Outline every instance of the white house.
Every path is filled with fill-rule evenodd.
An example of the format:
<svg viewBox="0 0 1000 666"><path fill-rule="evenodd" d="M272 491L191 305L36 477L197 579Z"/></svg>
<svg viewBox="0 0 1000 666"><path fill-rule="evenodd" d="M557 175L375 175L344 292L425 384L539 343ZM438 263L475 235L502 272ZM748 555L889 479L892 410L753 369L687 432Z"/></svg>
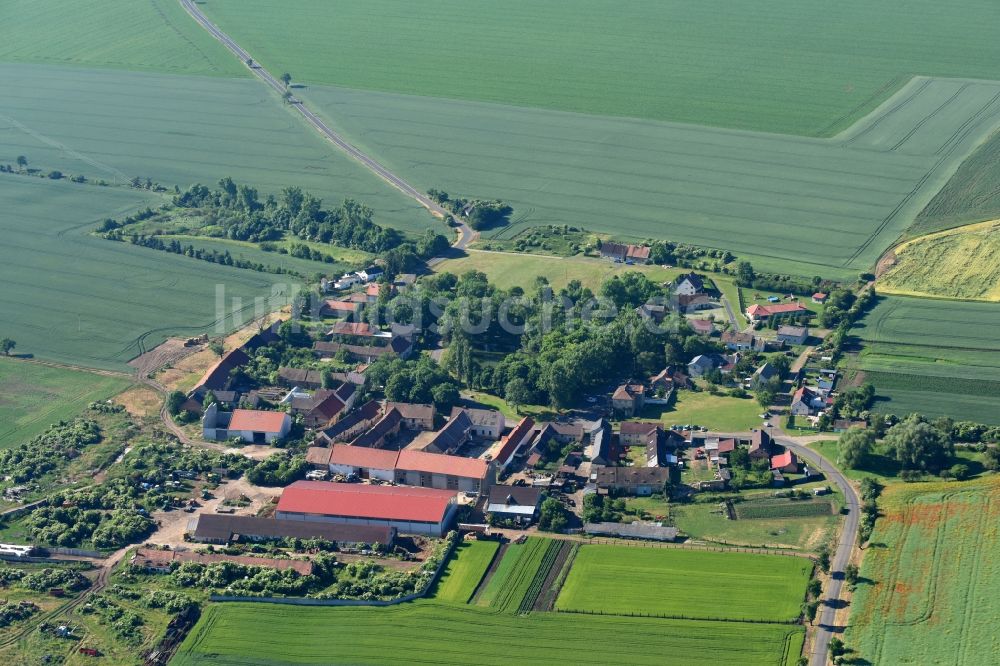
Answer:
<svg viewBox="0 0 1000 666"><path fill-rule="evenodd" d="M675 293L680 296L691 296L703 293L705 288L703 277L692 272L678 277L675 284Z"/></svg>
<svg viewBox="0 0 1000 666"><path fill-rule="evenodd" d="M218 441L239 438L248 443L259 444L271 444L287 435L291 428L291 416L284 412L238 409L230 413L218 411L218 405L214 403L206 409L203 419L203 438Z"/></svg>

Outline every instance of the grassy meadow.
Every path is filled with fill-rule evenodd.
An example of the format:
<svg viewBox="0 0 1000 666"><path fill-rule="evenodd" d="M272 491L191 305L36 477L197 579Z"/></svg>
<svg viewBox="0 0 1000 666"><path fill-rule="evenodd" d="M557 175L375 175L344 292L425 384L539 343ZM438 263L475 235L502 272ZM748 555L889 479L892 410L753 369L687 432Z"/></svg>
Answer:
<svg viewBox="0 0 1000 666"><path fill-rule="evenodd" d="M763 410L754 398L738 398L722 395L714 396L706 392L679 391L670 406L648 405L640 416L644 420L652 419L662 421L666 426L675 425L695 424L717 432L742 432L761 425L762 421L759 416Z"/></svg>
<svg viewBox="0 0 1000 666"><path fill-rule="evenodd" d="M227 319L224 328L233 329L232 297L243 299L238 311L247 323L253 315L255 297L270 297L275 284L285 295L268 301L269 310L281 306L290 290L287 276L256 273L94 237L88 233L104 217L121 215L157 200L146 193L6 174L0 176L0 230L5 240L0 246L0 279L6 287L0 295L0 309L12 314L1 335L13 338L18 344L16 351L49 360L107 369L125 370L125 362L173 334L214 333L219 316L216 310L216 285L224 286Z"/></svg>
<svg viewBox="0 0 1000 666"><path fill-rule="evenodd" d="M716 502L669 505L669 514L674 525L695 540L712 542L729 545L774 547L812 552L827 541L836 530L841 518L832 515L789 518L764 518L729 520L721 512Z"/></svg>
<svg viewBox="0 0 1000 666"><path fill-rule="evenodd" d="M246 77L250 74L226 49L191 19L176 0L97 0L42 2L26 2L19 0L0 0L0 62L21 62L68 65L230 77Z"/></svg>
<svg viewBox="0 0 1000 666"><path fill-rule="evenodd" d="M878 395L877 410L903 415L916 411L931 416L947 415L957 419L1000 424L1000 341L996 334L1000 321L1000 304L887 296L852 330L865 346L856 364L874 385Z"/></svg>
<svg viewBox="0 0 1000 666"><path fill-rule="evenodd" d="M676 664L711 666L720 663L738 663L750 666L793 666L801 650L803 632L800 626L788 625L711 622L552 613L534 613L523 616L504 614L473 606L427 602L418 602L386 608L314 608L252 603L210 604L171 662L171 666L280 666L323 664L383 664L389 662L468 664L470 659L479 664L504 666L513 662L539 665L571 661L576 664Z"/></svg>
<svg viewBox="0 0 1000 666"><path fill-rule="evenodd" d="M474 541L460 544L448 564L434 592L434 599L467 604L490 564L500 545L498 541Z"/></svg>
<svg viewBox="0 0 1000 666"><path fill-rule="evenodd" d="M1000 301L1000 221L991 221L956 228L924 236L905 243L895 250L896 264L878 279L879 293L993 301Z"/></svg>
<svg viewBox="0 0 1000 666"><path fill-rule="evenodd" d="M170 188L176 185L183 188L197 182L213 185L226 176L259 189L263 195L294 184L334 205L350 196L374 209L376 222L412 231L444 227L419 206L332 147L283 107L280 100L256 81L19 64L0 64L0 85L7 91L0 99L0 163L13 164L18 154L28 157L30 167L84 175L89 179L122 184L134 177L149 178Z"/></svg>
<svg viewBox="0 0 1000 666"><path fill-rule="evenodd" d="M790 622L799 616L801 604L812 568L812 562L805 558L784 556L621 546L585 546L579 551L555 605L558 610L626 614L633 611L677 617ZM706 587L705 575L711 576L712 584Z"/></svg>
<svg viewBox="0 0 1000 666"><path fill-rule="evenodd" d="M906 229L962 162L1000 123L1000 84L916 78L877 110L834 139L816 139L432 98L315 86L300 92L337 128L418 187L446 189L454 195L504 199L514 207L512 234L532 226L570 224L593 232L637 240L660 238L728 250L752 261L759 270L849 278L873 265L880 254Z"/></svg>
<svg viewBox="0 0 1000 666"><path fill-rule="evenodd" d="M26 442L57 422L75 417L91 402L106 399L122 391L132 383L128 378L48 366L19 360L0 357L0 448ZM30 348L30 340L23 340L21 344Z"/></svg>
<svg viewBox="0 0 1000 666"><path fill-rule="evenodd" d="M915 74L1000 79L1000 47L990 26L1000 22L1000 10L990 0L957 0L944 7L929 0L889 0L875 4L858 0L838 3L835 13L821 0L769 0L751 3L672 0L583 0L570 4L515 0L442 0L429 6L398 0L347 0L333 4L319 0L299 0L278 5L266 0L212 0L203 7L210 17L269 68L290 72L302 82L616 116L627 116L813 136L831 135L864 114Z"/></svg>
<svg viewBox="0 0 1000 666"><path fill-rule="evenodd" d="M845 642L855 651L852 656L873 664L934 663L975 664L996 663L1000 658L1000 636L988 628L1000 612L1000 561L994 556L1000 546L1000 487L996 478L991 477L980 481L900 485L887 487L879 501L880 514L870 546L866 549L858 589L854 594Z"/></svg>

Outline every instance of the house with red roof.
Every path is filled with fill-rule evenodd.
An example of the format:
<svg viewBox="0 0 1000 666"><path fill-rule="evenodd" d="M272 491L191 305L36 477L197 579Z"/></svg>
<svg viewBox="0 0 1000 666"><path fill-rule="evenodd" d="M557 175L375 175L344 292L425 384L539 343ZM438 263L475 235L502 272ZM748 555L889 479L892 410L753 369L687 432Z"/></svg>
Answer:
<svg viewBox="0 0 1000 666"><path fill-rule="evenodd" d="M275 517L280 519L356 525L387 526L404 533L439 537L444 535L453 522L458 508L456 491L427 488L320 482L316 481L297 481L284 489L276 509Z"/></svg>
<svg viewBox="0 0 1000 666"><path fill-rule="evenodd" d="M749 306L746 310L747 318L753 323L767 320L774 316L794 316L806 313L810 311L799 303L779 303L763 305L755 303Z"/></svg>
<svg viewBox="0 0 1000 666"><path fill-rule="evenodd" d="M828 299L829 295L824 292L817 292L812 295L812 302L819 304L824 304Z"/></svg>
<svg viewBox="0 0 1000 666"><path fill-rule="evenodd" d="M507 467L514 458L520 449L531 437L535 423L530 417L524 417L507 435L502 438L501 443L494 455L493 459L501 470Z"/></svg>
<svg viewBox="0 0 1000 666"><path fill-rule="evenodd" d="M358 313L362 309L363 305L359 303L348 300L339 300L329 299L324 301L320 314L324 316L336 316L340 317L347 316L351 316Z"/></svg>
<svg viewBox="0 0 1000 666"><path fill-rule="evenodd" d="M252 444L272 444L276 441L287 436L291 428L291 419L290 414L283 412L242 409L237 409L230 413L219 411L217 402L206 409L203 419L203 436L206 440L221 441L237 438Z"/></svg>
<svg viewBox="0 0 1000 666"><path fill-rule="evenodd" d="M799 473L799 463L797 458L791 450L786 450L782 453L771 457L770 462L770 470L785 473Z"/></svg>
<svg viewBox="0 0 1000 666"><path fill-rule="evenodd" d="M348 475L354 474L363 479L376 479L403 485L476 493L484 492L493 482L494 475L492 463L486 460L407 449L397 451L352 445L336 444L329 448L313 447L308 450L307 461L320 468L326 462L330 473Z"/></svg>
<svg viewBox="0 0 1000 666"><path fill-rule="evenodd" d="M627 418L631 418L644 407L645 401L645 388L642 384L633 382L620 385L612 395L612 408L615 413Z"/></svg>

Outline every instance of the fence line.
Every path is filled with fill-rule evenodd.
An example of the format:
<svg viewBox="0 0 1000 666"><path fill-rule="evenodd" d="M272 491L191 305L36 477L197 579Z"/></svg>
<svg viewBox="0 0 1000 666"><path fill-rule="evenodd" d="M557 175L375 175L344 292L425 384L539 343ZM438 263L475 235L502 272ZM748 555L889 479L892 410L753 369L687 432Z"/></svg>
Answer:
<svg viewBox="0 0 1000 666"><path fill-rule="evenodd" d="M736 552L758 554L778 555L792 557L812 558L809 554L790 550L776 546L741 546L731 545L726 542L721 546L708 544L668 543L623 539L612 539L601 537L584 537L586 544L597 544L626 546L640 548L652 548L694 550L717 552Z"/></svg>
<svg viewBox="0 0 1000 666"><path fill-rule="evenodd" d="M432 576L421 590L390 600L334 599L320 599L300 597L251 597L232 595L210 595L209 600L215 602L242 602L279 604L303 606L329 606L333 607L362 606L385 607L409 602L425 597L439 580L455 549L462 540L456 537L451 539L449 544Z"/></svg>

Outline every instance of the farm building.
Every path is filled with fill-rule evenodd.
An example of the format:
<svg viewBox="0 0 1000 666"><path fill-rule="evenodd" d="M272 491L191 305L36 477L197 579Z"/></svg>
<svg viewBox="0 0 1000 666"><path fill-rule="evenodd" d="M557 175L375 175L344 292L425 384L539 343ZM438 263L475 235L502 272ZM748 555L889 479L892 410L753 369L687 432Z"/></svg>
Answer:
<svg viewBox="0 0 1000 666"><path fill-rule="evenodd" d="M783 304L779 303L764 305L754 303L746 309L746 317L753 323L765 321L775 316L796 316L808 313L809 311L799 303L787 303Z"/></svg>
<svg viewBox="0 0 1000 666"><path fill-rule="evenodd" d="M214 364L207 370L196 385L191 394L201 397L209 391L223 391L229 388L233 370L249 363L250 358L240 347L226 353Z"/></svg>
<svg viewBox="0 0 1000 666"><path fill-rule="evenodd" d="M502 520L510 520L520 525L530 525L537 517L538 511L543 495L543 489L527 486L511 486L495 485L490 490L485 511Z"/></svg>
<svg viewBox="0 0 1000 666"><path fill-rule="evenodd" d="M291 428L291 418L289 414L281 412L241 409L237 409L230 413L218 411L218 405L214 403L206 409L203 419L203 437L207 440L221 441L236 438L255 444L271 444L287 435Z"/></svg>
<svg viewBox="0 0 1000 666"><path fill-rule="evenodd" d="M361 478L370 478L406 485L478 493L491 485L493 480L492 466L484 460L410 450L395 451L349 445L336 444L329 449L314 447L309 450L308 458L311 463L319 467L326 461L330 472L345 475L355 474Z"/></svg>
<svg viewBox="0 0 1000 666"><path fill-rule="evenodd" d="M379 417L382 409L377 401L369 401L354 411L342 417L333 425L326 428L317 434L315 443L321 445L329 445L334 443L351 441L370 427Z"/></svg>
<svg viewBox="0 0 1000 666"><path fill-rule="evenodd" d="M227 544L234 541L259 541L278 540L287 538L318 539L336 543L340 546L352 546L367 544L391 545L395 538L396 529L386 526L344 525L338 524L232 515L203 514L196 518L196 524L189 531L191 540L200 543Z"/></svg>
<svg viewBox="0 0 1000 666"><path fill-rule="evenodd" d="M677 528L664 526L660 523L648 523L634 522L630 524L602 522L603 523L585 523L584 532L597 536L607 536L623 538L642 539L671 542L676 540L678 533Z"/></svg>
<svg viewBox="0 0 1000 666"><path fill-rule="evenodd" d="M457 510L457 494L452 491L424 488L381 486L361 484L344 484L310 481L297 481L284 490L278 503L275 516L280 519L355 525L384 526L394 528L400 532L441 537L452 523Z"/></svg>
<svg viewBox="0 0 1000 666"><path fill-rule="evenodd" d="M419 404L396 402L387 402L385 407L387 411L391 409L396 409L402 418L402 426L409 430L417 430L430 431L434 430L434 421L436 413L435 407L430 404Z"/></svg>
<svg viewBox="0 0 1000 666"><path fill-rule="evenodd" d="M359 447L379 448L396 437L402 428L403 418L398 409L388 408L385 412L371 427L352 441L352 445Z"/></svg>
<svg viewBox="0 0 1000 666"><path fill-rule="evenodd" d="M616 414L626 417L632 417L643 408L645 401L645 389L643 385L638 383L626 383L618 387L614 392L612 396L612 407Z"/></svg>
<svg viewBox="0 0 1000 666"><path fill-rule="evenodd" d="M696 294L683 294L676 297L676 303L678 311L685 314L692 313L707 309L714 309L718 304L709 295L702 293Z"/></svg>
<svg viewBox="0 0 1000 666"><path fill-rule="evenodd" d="M358 313L363 308L362 304L345 300L329 299L325 300L320 312L321 316L349 317Z"/></svg>
<svg viewBox="0 0 1000 666"><path fill-rule="evenodd" d="M662 428L661 423L655 422L624 421L620 424L619 435L620 444L624 446L629 446L642 444L646 444L651 440L658 438Z"/></svg>
<svg viewBox="0 0 1000 666"><path fill-rule="evenodd" d="M440 431L435 433L433 437L423 450L435 453L454 453L471 438L473 430L473 424L467 412L463 410L456 408Z"/></svg>
<svg viewBox="0 0 1000 666"><path fill-rule="evenodd" d="M312 394L292 396L289 402L293 414L303 414L303 424L308 428L319 428L324 427L337 419L349 407L340 395L355 394L355 386L346 383L340 391L331 389L317 389Z"/></svg>
<svg viewBox="0 0 1000 666"><path fill-rule="evenodd" d="M777 340L789 345L803 345L809 336L808 327L783 325L777 329Z"/></svg>
<svg viewBox="0 0 1000 666"><path fill-rule="evenodd" d="M472 424L472 429L471 436L496 440L500 438L505 428L505 417L499 410L455 407L452 411L451 416L453 419L459 410L466 412Z"/></svg>
<svg viewBox="0 0 1000 666"><path fill-rule="evenodd" d="M600 252L602 258L609 259L621 263L628 263L645 264L649 262L650 254L650 247L606 241L601 245Z"/></svg>
<svg viewBox="0 0 1000 666"><path fill-rule="evenodd" d="M592 433L590 443L586 450L586 454L590 459L591 463L595 465L611 465L615 460L615 456L613 450L613 435L611 427L606 421L602 421L601 427Z"/></svg>
<svg viewBox="0 0 1000 666"><path fill-rule="evenodd" d="M817 292L812 295L812 302L819 304L824 304L828 299L828 294L823 292Z"/></svg>
<svg viewBox="0 0 1000 666"><path fill-rule="evenodd" d="M504 469L512 462L520 449L529 439L531 435L535 424L533 420L529 417L524 417L501 441L497 448L493 458L499 469Z"/></svg>
<svg viewBox="0 0 1000 666"><path fill-rule="evenodd" d="M594 467L592 471L591 480L599 490L605 490L615 495L648 496L655 492L662 492L665 484L672 476L672 469L660 467L606 467Z"/></svg>
<svg viewBox="0 0 1000 666"><path fill-rule="evenodd" d="M317 389L322 387L323 381L322 371L317 370L313 370L285 367L279 367L277 374L278 382L280 385L288 387L297 387L307 389Z"/></svg>

